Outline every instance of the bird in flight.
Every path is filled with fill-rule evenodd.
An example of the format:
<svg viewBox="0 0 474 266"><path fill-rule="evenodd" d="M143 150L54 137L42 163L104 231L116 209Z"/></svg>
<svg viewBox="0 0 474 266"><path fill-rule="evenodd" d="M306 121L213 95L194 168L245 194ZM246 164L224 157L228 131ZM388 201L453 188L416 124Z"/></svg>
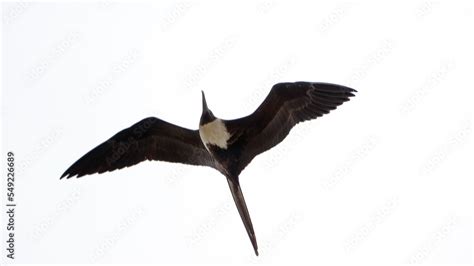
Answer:
<svg viewBox="0 0 474 266"><path fill-rule="evenodd" d="M267 97L253 113L245 117L232 120L227 120L216 118L207 105L204 93L202 91L202 112L198 130L191 130L175 125L154 117L146 118L131 126L119 132L87 153L73 164L62 174L61 178L78 177L120 169L134 165L146 160L155 160L193 165L207 166L215 169L225 176L235 203L253 247L255 253L258 257L258 248L255 233L239 182L239 176L242 171L255 157L282 142L296 124L308 120L314 119L330 112L354 95L355 90L344 86L327 83L301 82L279 83L273 86Z"/></svg>

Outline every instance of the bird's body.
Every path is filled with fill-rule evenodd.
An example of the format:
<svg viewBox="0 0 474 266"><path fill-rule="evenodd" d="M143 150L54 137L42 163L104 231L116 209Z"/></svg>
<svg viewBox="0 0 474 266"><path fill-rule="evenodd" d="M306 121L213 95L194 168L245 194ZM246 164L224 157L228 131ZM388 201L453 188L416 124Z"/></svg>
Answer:
<svg viewBox="0 0 474 266"><path fill-rule="evenodd" d="M251 115L233 120L227 120L216 118L208 108L204 95L202 93L203 109L198 130L191 130L183 128L153 117L147 118L118 133L86 154L65 171L60 178L100 173L134 165L145 160L156 160L206 166L216 169L226 177L231 192L256 254L258 255L257 243L251 219L240 187L239 176L243 169L252 161L254 157L280 143L288 134L293 126L300 122L318 117L328 113L353 96L354 89L338 85L326 83L295 82L276 84L262 104Z"/></svg>

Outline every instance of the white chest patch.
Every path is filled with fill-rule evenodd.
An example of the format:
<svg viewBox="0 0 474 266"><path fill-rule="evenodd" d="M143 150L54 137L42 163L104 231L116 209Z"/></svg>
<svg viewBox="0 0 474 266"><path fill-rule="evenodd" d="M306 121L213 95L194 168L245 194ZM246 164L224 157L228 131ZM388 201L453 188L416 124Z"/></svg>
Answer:
<svg viewBox="0 0 474 266"><path fill-rule="evenodd" d="M207 148L206 144L210 144L215 145L223 149L227 149L227 142L230 137L230 135L226 128L224 124L219 118L215 120L199 127L199 133L202 141Z"/></svg>

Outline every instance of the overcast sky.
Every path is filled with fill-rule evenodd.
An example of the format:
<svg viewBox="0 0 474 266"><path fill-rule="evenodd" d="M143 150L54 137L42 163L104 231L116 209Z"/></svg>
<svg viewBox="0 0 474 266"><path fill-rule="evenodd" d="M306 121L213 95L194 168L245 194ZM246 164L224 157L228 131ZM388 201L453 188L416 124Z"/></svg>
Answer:
<svg viewBox="0 0 474 266"><path fill-rule="evenodd" d="M302 2L262 1L234 4L216 2L161 2L154 4L113 3L63 4L39 3L2 3L2 154L13 150L16 159L17 223L16 247L18 263L144 263L148 262L221 263L284 263L307 262L323 266L329 262L372 263L472 263L472 161L474 151L472 143L472 46L473 4L467 1L462 4L413 1L403 4L320 1ZM201 112L201 90L205 90L208 105L216 116L229 119L250 114L263 100L273 84L284 81L316 81L336 83L358 89L357 95L332 113L316 120L297 125L283 143L256 158L244 171L240 178L259 244L260 257L256 258L223 176L209 168L159 162L146 162L123 170L76 179L59 180L60 175L78 158L119 131L148 116L154 116L187 128L197 128Z"/></svg>

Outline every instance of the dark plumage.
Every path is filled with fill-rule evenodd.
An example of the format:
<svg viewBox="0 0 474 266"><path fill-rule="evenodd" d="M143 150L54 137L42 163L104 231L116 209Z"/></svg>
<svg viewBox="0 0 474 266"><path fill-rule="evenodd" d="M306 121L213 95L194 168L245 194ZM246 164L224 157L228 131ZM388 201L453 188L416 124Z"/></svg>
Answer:
<svg viewBox="0 0 474 266"><path fill-rule="evenodd" d="M344 86L326 83L294 82L296 83L281 83L274 85L269 94L263 102L251 115L233 120L222 120L215 117L208 108L203 92L203 112L201 117L199 130L191 130L183 128L153 117L147 118L118 133L83 156L65 171L61 177L77 177L119 169L134 165L145 160L155 160L213 167L227 177L229 187L257 256L258 250L256 238L247 207L240 187L239 176L242 171L257 155L270 149L282 141L297 123L316 118L330 112L354 95L355 90Z"/></svg>
<svg viewBox="0 0 474 266"><path fill-rule="evenodd" d="M199 136L198 130L191 130L180 127L154 117L150 117L142 120L128 128L122 130L106 141L87 153L78 160L64 172L61 178L65 177L69 178L77 175L79 177L87 175L120 169L134 165L145 160L156 160L206 166L215 167L215 161L210 154L205 148Z"/></svg>

